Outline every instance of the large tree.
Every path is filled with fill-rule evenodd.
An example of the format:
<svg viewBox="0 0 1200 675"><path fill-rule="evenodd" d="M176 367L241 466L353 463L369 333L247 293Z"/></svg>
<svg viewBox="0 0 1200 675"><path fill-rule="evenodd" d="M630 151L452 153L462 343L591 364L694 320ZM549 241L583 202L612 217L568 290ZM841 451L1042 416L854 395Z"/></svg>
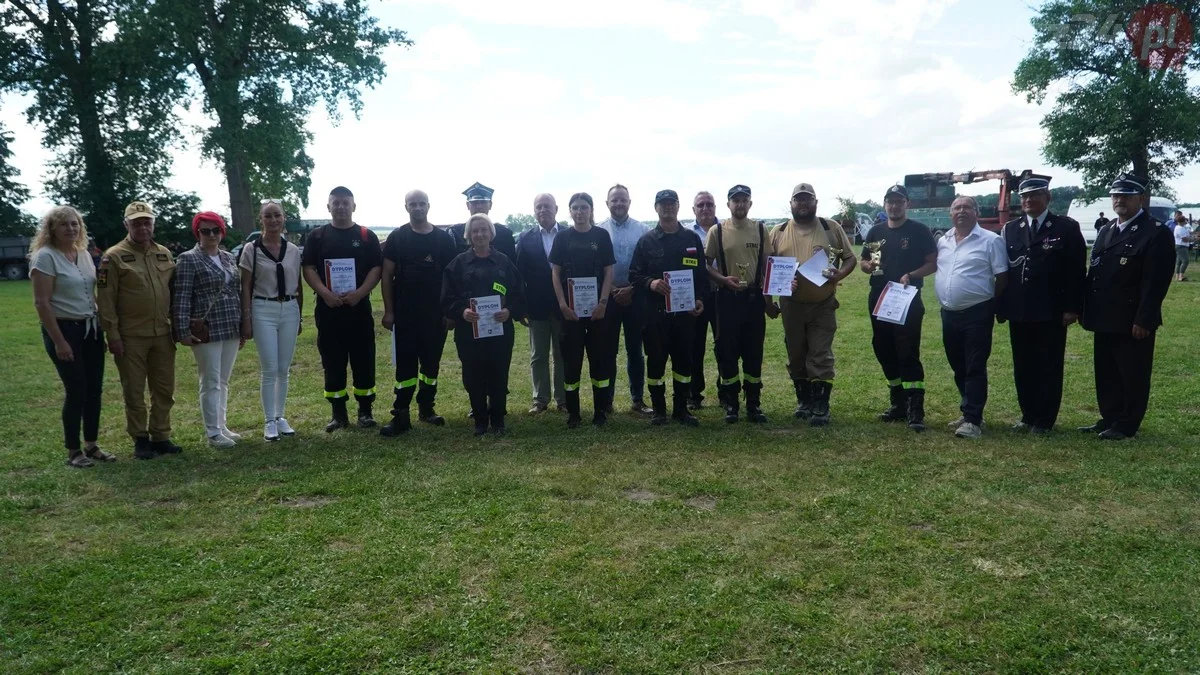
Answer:
<svg viewBox="0 0 1200 675"><path fill-rule="evenodd" d="M169 33L158 43L188 65L203 95L205 110L216 123L204 132L204 154L222 164L228 186L233 225L245 233L254 228L254 194L307 205L312 162L304 151L310 137L304 123L314 104L323 101L334 119L338 119L341 104L348 103L356 116L361 108L360 87L373 87L384 77L383 51L390 45L410 45L403 32L381 28L360 0L314 2L307 0L195 0L191 2L159 2L151 6L150 15Z"/></svg>
<svg viewBox="0 0 1200 675"><path fill-rule="evenodd" d="M22 204L30 199L29 189L19 181L19 170L9 162L13 154L9 146L13 137L4 127L0 125L0 236L6 237L32 234L34 224L33 218L22 209Z"/></svg>
<svg viewBox="0 0 1200 675"><path fill-rule="evenodd" d="M1197 25L1197 2L1177 2L1173 25L1168 12L1155 18L1146 14L1144 1L1112 0L1051 0L1042 5L1032 22L1036 32L1029 52L1016 69L1013 90L1040 104L1053 90L1063 89L1041 124L1047 135L1043 153L1049 163L1081 172L1088 196L1098 196L1115 174L1128 169L1148 178L1157 193L1170 193L1165 183L1193 161L1200 148L1200 91L1188 84L1188 72L1196 68L1200 55L1190 48L1190 30L1185 24ZM1161 41L1167 48L1145 49L1147 39L1152 47Z"/></svg>
<svg viewBox="0 0 1200 675"><path fill-rule="evenodd" d="M101 243L110 243L123 236L121 221L123 207L129 200L157 195L171 201L181 197L164 187L171 169L170 151L180 140L174 108L186 86L175 66L150 39L146 3L135 0L4 0L0 7L0 51L9 56L0 63L0 89L30 93L34 101L27 111L28 119L43 129L43 145L55 153L46 185L50 198L75 205L86 215L89 228Z"/></svg>

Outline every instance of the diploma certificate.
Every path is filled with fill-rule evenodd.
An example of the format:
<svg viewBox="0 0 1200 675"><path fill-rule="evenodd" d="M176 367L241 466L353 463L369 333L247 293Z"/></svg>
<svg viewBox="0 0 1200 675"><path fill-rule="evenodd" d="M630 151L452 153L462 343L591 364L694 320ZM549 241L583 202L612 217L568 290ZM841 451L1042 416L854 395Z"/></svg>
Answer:
<svg viewBox="0 0 1200 675"><path fill-rule="evenodd" d="M773 296L790 297L792 293L791 284L797 270L798 262L795 257L781 257L769 256L767 262L764 295Z"/></svg>
<svg viewBox="0 0 1200 675"><path fill-rule="evenodd" d="M596 277L571 277L567 281L568 304L579 319L592 317L593 312L599 301L599 285Z"/></svg>
<svg viewBox="0 0 1200 675"><path fill-rule="evenodd" d="M469 301L472 310L478 313L478 321L473 325L474 339L480 339L504 335L504 324L495 320L495 315L502 310L501 296L496 295L473 298Z"/></svg>
<svg viewBox="0 0 1200 675"><path fill-rule="evenodd" d="M889 281L880 296L873 310L872 314L881 321L897 324L904 324L912 303L920 290L915 286L905 287L901 284Z"/></svg>
<svg viewBox="0 0 1200 675"><path fill-rule="evenodd" d="M355 259L351 258L325 259L325 281L327 288L336 295L341 295L355 291L357 287Z"/></svg>
<svg viewBox="0 0 1200 675"><path fill-rule="evenodd" d="M694 274L693 270L680 270L664 272L664 281L668 284L670 292L667 311L671 313L690 312L696 308L695 297Z"/></svg>

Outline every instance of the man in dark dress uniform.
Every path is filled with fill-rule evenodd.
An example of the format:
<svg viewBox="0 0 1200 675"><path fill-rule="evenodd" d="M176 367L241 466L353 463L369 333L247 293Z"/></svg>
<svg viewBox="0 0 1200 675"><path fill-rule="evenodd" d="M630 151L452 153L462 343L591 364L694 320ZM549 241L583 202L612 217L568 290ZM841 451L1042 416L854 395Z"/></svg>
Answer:
<svg viewBox="0 0 1200 675"><path fill-rule="evenodd" d="M1010 271L1008 284L998 301L997 316L1000 322L1008 322L1013 358L1014 382L1022 415L1012 430L1044 433L1053 429L1061 404L1067 327L1078 321L1082 306L1087 254L1086 244L1076 220L1049 212L1050 195L1048 178L1032 177L1021 182L1018 189L1024 215L1005 224L1001 234L1008 255Z"/></svg>
<svg viewBox="0 0 1200 675"><path fill-rule="evenodd" d="M467 198L467 207L470 215L481 214L488 215L492 206L493 189L476 182L462 192ZM512 232L507 226L494 221L496 235L491 247L504 254L515 263L517 258L516 247L516 241ZM470 249L470 243L465 238L465 223L460 223L450 227L450 233L455 242L457 253L462 253Z"/></svg>
<svg viewBox="0 0 1200 675"><path fill-rule="evenodd" d="M1082 320L1083 328L1094 333L1094 367L1100 419L1094 424L1080 429L1106 440L1123 440L1136 434L1148 408L1156 329L1162 323L1161 306L1170 284L1174 254L1172 234L1145 210L1143 202L1147 181L1140 177L1122 173L1112 184L1110 190L1116 218L1097 233L1085 285Z"/></svg>

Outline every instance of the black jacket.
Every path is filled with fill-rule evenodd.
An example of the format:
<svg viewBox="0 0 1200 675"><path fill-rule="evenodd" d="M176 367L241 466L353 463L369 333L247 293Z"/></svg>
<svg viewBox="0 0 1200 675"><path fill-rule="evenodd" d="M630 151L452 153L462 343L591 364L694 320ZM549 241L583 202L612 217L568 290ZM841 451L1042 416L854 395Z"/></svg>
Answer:
<svg viewBox="0 0 1200 675"><path fill-rule="evenodd" d="M1092 250L1090 266L1087 274L1082 320L1083 327L1088 331L1129 334L1134 324L1151 331L1162 324L1161 306L1170 285L1174 262L1174 240L1171 232L1143 211L1120 233L1115 220L1099 230Z"/></svg>
<svg viewBox="0 0 1200 675"><path fill-rule="evenodd" d="M1059 321L1064 313L1080 313L1082 309L1087 253L1086 244L1077 221L1067 217L1049 213L1037 234L1032 236L1027 218L1023 217L1006 223L1001 232L1008 255L1010 270L1007 285L997 304L997 313L1000 318L1012 321Z"/></svg>
<svg viewBox="0 0 1200 675"><path fill-rule="evenodd" d="M471 298L500 295L502 306L510 311L511 316L506 325L506 332L511 333L511 323L526 317L525 297L522 280L515 266L509 258L503 254L493 250L489 256L481 258L469 250L456 257L444 270L441 294L441 304L444 315L455 322L456 330L471 331L471 327L463 318L463 313L470 305Z"/></svg>
<svg viewBox="0 0 1200 675"><path fill-rule="evenodd" d="M656 226L640 238L634 250L630 266L629 280L636 292L644 295L647 299L647 310L660 312L665 309L666 301L662 295L649 289L651 282L656 279L663 279L664 273L682 270L693 271L693 287L696 298L703 300L709 291L706 273L707 266L704 254L704 245L697 234L690 229L680 225L679 230L669 235L662 230L661 226Z"/></svg>
<svg viewBox="0 0 1200 675"><path fill-rule="evenodd" d="M499 223L493 223L495 230L495 236L492 243L492 247L505 255L512 261L517 261L516 243L512 231L506 226ZM465 238L465 222L451 226L450 233L455 242L457 254L468 251L471 247L470 243Z"/></svg>
<svg viewBox="0 0 1200 675"><path fill-rule="evenodd" d="M562 317L553 286L551 268L541 240L541 226L521 234L517 241L516 267L524 283L525 298L528 312L528 318L532 320L545 320ZM564 228L556 226L554 231L556 234Z"/></svg>

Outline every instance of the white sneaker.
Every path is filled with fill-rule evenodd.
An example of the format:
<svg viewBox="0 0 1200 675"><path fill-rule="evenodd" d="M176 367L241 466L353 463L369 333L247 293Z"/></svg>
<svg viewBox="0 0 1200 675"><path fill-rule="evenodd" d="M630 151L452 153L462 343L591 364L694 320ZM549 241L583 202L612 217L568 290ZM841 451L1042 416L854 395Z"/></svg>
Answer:
<svg viewBox="0 0 1200 675"><path fill-rule="evenodd" d="M965 416L961 416L954 421L947 423L947 428L954 430L956 430L963 425L966 421ZM985 421L980 421L982 422L978 425L980 429L985 428L987 426Z"/></svg>
<svg viewBox="0 0 1200 675"><path fill-rule="evenodd" d="M975 439L981 437L982 433L982 429L973 423L965 422L955 431L955 436L961 438Z"/></svg>
<svg viewBox="0 0 1200 675"><path fill-rule="evenodd" d="M276 427L280 435L291 436L295 434L295 431L284 417L280 417L275 420Z"/></svg>
<svg viewBox="0 0 1200 675"><path fill-rule="evenodd" d="M242 440L242 436L241 435L226 428L222 428L220 433L230 439L236 442Z"/></svg>
<svg viewBox="0 0 1200 675"><path fill-rule="evenodd" d="M276 422L272 420L265 423L264 432L264 439L267 441L278 441L280 438Z"/></svg>
<svg viewBox="0 0 1200 675"><path fill-rule="evenodd" d="M232 439L219 433L215 436L208 436L208 442L211 447L222 449L227 449L235 446L236 442Z"/></svg>

